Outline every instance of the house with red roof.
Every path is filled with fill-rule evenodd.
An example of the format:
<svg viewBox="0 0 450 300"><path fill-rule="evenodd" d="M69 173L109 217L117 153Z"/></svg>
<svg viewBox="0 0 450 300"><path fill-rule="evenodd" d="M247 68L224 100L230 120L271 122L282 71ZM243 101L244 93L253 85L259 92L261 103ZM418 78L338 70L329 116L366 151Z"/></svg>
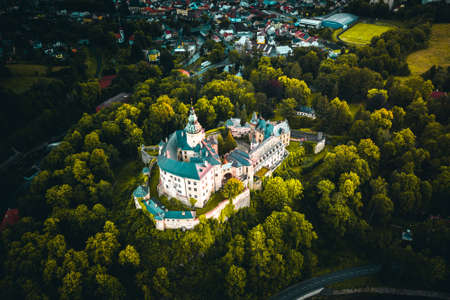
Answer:
<svg viewBox="0 0 450 300"><path fill-rule="evenodd" d="M438 91L433 91L431 94L431 98L436 99L447 96L447 93L446 92Z"/></svg>
<svg viewBox="0 0 450 300"><path fill-rule="evenodd" d="M17 209L12 209L8 208L8 209L6 212L1 224L0 225L0 231L4 230L7 226L12 226L16 224L19 220L20 219L19 214L19 210Z"/></svg>
<svg viewBox="0 0 450 300"><path fill-rule="evenodd" d="M99 81L99 82L101 89L104 89L110 86L113 80L113 79L117 77L117 75L109 75L107 76L103 76Z"/></svg>

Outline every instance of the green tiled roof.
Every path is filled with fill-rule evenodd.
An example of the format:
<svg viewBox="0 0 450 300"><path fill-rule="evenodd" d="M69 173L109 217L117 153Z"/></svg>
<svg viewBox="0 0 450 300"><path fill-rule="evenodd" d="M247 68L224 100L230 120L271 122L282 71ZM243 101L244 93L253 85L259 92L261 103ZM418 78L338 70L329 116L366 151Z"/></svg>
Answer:
<svg viewBox="0 0 450 300"><path fill-rule="evenodd" d="M266 124L265 120L261 119L258 121L258 123L257 128L263 130L265 129Z"/></svg>
<svg viewBox="0 0 450 300"><path fill-rule="evenodd" d="M163 209L158 206L153 200L147 200L149 201L144 201L144 203L148 211L154 216L155 220L163 220L164 216L165 213Z"/></svg>
<svg viewBox="0 0 450 300"><path fill-rule="evenodd" d="M272 124L268 123L267 122L266 127L264 131L264 139L266 139L270 137L272 135L274 127Z"/></svg>
<svg viewBox="0 0 450 300"><path fill-rule="evenodd" d="M155 220L172 219L190 219L194 218L191 211L166 211L161 208L153 199L151 199L147 201L144 201L145 206L150 213L154 216Z"/></svg>
<svg viewBox="0 0 450 300"><path fill-rule="evenodd" d="M188 122L185 128L185 130L187 133L194 134L199 133L202 129L202 127L198 121L194 110L191 106L190 114L188 118Z"/></svg>
<svg viewBox="0 0 450 300"><path fill-rule="evenodd" d="M220 164L220 158L210 145L200 143L193 148L187 143L187 136L185 130L178 130L170 136L167 143L162 143L162 148L161 155L158 156L158 164L161 169L172 174L182 177L194 179L200 179L197 168L197 165L204 165L205 161L206 161L212 165L216 165ZM190 162L179 161L177 155L177 149L193 151L198 154L198 157L192 158Z"/></svg>
<svg viewBox="0 0 450 300"><path fill-rule="evenodd" d="M145 188L141 186L138 186L134 191L133 193L134 197L138 198L142 198L148 195L148 188Z"/></svg>
<svg viewBox="0 0 450 300"><path fill-rule="evenodd" d="M162 155L158 157L158 164L161 169L172 174L179 176L198 180L200 178L197 170L196 163L178 161L173 159L168 158Z"/></svg>
<svg viewBox="0 0 450 300"><path fill-rule="evenodd" d="M233 165L238 167L243 166L251 166L251 163L250 163L248 154L240 150L236 149L231 152L228 157L228 160L233 161Z"/></svg>
<svg viewBox="0 0 450 300"><path fill-rule="evenodd" d="M164 218L167 219L189 219L193 218L191 211L166 211L165 214Z"/></svg>
<svg viewBox="0 0 450 300"><path fill-rule="evenodd" d="M312 107L304 106L300 106L300 111L303 112L309 113L313 113L315 112L313 108Z"/></svg>

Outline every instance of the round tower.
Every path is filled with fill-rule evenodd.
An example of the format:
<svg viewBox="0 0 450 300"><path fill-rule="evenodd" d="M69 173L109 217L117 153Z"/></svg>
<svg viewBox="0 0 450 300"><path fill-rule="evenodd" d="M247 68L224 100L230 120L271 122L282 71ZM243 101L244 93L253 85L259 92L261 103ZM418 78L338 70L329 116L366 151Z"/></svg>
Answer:
<svg viewBox="0 0 450 300"><path fill-rule="evenodd" d="M190 112L190 114L188 118L188 122L185 128L187 138L187 142L189 146L193 148L201 142L204 138L204 131L200 123L199 123L193 107L191 107Z"/></svg>

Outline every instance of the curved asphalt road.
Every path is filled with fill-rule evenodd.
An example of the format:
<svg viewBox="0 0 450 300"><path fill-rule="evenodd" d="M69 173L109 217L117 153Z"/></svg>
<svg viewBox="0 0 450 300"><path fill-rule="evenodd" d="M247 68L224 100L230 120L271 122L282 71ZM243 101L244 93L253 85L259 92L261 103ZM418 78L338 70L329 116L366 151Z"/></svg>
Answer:
<svg viewBox="0 0 450 300"><path fill-rule="evenodd" d="M281 300L296 299L309 293L325 286L331 284L342 281L347 279L373 274L379 272L381 269L381 265L368 265L366 266L358 267L344 270L313 278L298 283L291 286L270 298L272 300Z"/></svg>
<svg viewBox="0 0 450 300"><path fill-rule="evenodd" d="M227 57L224 61L214 64L212 64L195 73L194 73L190 76L192 77L196 76L201 75L207 71L208 70L223 67L231 63Z"/></svg>

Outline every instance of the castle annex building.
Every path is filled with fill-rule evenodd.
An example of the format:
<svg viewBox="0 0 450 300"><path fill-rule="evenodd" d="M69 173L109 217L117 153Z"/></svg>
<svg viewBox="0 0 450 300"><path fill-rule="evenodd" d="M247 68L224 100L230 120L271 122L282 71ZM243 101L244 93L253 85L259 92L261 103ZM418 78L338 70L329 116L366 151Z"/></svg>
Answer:
<svg viewBox="0 0 450 300"><path fill-rule="evenodd" d="M259 118L255 112L250 122L241 125L241 119L231 119L226 121L226 125L238 142L238 146L221 159L218 154L218 145L216 136L205 137L205 132L198 120L193 108L191 108L186 127L182 130L176 131L159 144L159 154L157 158L157 162L160 169L160 181L158 185L158 193L169 198L175 198L190 206L190 198L196 199L195 207L201 208L206 204L212 193L217 192L226 182L229 178L234 177L240 179L246 188L252 189L256 173L262 168L266 168L269 174L278 166L288 154L286 148L290 140L290 129L287 121L275 123Z"/></svg>

